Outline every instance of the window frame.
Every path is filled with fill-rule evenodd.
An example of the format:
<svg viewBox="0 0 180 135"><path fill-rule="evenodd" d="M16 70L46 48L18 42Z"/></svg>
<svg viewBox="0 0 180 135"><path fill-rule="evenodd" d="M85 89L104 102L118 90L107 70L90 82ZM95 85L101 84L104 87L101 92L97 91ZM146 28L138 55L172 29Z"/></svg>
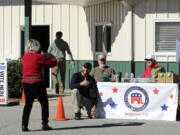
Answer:
<svg viewBox="0 0 180 135"><path fill-rule="evenodd" d="M164 23L168 22L172 23L175 22L179 22L180 24L180 19L154 19L153 22L153 53L157 56L176 56L176 51L172 52L157 52L155 51L156 45L156 23Z"/></svg>
<svg viewBox="0 0 180 135"><path fill-rule="evenodd" d="M106 53L106 55L112 55L112 34L113 36L112 31L112 23L110 22L101 22L99 23L95 23L95 42L94 40L95 44L95 50L94 51L96 55L103 53ZM111 42L110 40L111 43L111 47L110 45L111 49L111 52L104 52L106 51L98 52L96 50L96 26L103 26L103 36L104 36L104 32L105 26L110 26L111 28ZM104 37L101 38L103 38L103 48L105 48L104 39Z"/></svg>

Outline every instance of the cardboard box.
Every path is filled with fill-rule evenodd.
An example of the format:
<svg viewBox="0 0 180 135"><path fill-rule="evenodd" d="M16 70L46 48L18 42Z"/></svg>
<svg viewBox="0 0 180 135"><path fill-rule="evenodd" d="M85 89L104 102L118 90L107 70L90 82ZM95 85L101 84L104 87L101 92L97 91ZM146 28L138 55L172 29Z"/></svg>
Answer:
<svg viewBox="0 0 180 135"><path fill-rule="evenodd" d="M166 83L178 83L179 82L178 75L175 74L171 72L167 72L166 75Z"/></svg>
<svg viewBox="0 0 180 135"><path fill-rule="evenodd" d="M158 74L157 83L166 83L166 74L162 72L159 72Z"/></svg>

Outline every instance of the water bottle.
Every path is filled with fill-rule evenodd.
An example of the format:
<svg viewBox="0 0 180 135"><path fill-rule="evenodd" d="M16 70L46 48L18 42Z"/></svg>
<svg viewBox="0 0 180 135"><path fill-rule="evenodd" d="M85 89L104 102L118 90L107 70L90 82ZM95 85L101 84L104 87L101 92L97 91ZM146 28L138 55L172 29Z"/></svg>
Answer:
<svg viewBox="0 0 180 135"><path fill-rule="evenodd" d="M118 82L119 82L119 74L116 74L115 77L115 81Z"/></svg>
<svg viewBox="0 0 180 135"><path fill-rule="evenodd" d="M128 80L129 75L128 77L128 72L126 72L124 76L124 81L125 83L129 83L129 78Z"/></svg>
<svg viewBox="0 0 180 135"><path fill-rule="evenodd" d="M131 83L134 83L134 75L135 74L131 73Z"/></svg>
<svg viewBox="0 0 180 135"><path fill-rule="evenodd" d="M131 74L131 78L134 78L134 74L132 72Z"/></svg>
<svg viewBox="0 0 180 135"><path fill-rule="evenodd" d="M126 71L125 76L124 78L128 78L128 71L127 73Z"/></svg>

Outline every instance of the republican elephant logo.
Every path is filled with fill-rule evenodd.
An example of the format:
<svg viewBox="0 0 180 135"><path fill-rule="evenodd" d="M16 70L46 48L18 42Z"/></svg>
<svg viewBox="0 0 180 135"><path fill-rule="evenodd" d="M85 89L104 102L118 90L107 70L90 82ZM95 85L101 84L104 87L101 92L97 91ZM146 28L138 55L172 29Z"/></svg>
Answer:
<svg viewBox="0 0 180 135"><path fill-rule="evenodd" d="M125 93L124 96L124 101L126 106L133 111L138 112L143 110L148 106L149 102L149 98L148 94L145 89L141 88L143 87L135 86L131 86L133 87L128 88Z"/></svg>
<svg viewBox="0 0 180 135"><path fill-rule="evenodd" d="M134 104L136 102L138 104L143 104L142 99L142 95L139 93L132 93L131 96L131 104Z"/></svg>

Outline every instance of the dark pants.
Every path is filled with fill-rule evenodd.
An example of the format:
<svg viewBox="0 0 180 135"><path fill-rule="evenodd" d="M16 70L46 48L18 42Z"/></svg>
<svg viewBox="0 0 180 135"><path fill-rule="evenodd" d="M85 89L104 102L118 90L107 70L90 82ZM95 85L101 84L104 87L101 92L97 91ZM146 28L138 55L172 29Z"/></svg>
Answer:
<svg viewBox="0 0 180 135"><path fill-rule="evenodd" d="M35 99L37 98L41 105L42 115L42 124L45 125L48 123L49 111L49 107L48 103L47 92L45 86L43 82L40 82L31 84L25 83L23 83L24 90L25 96L25 104L23 112L22 120L22 124L25 126L29 126L28 125L30 114L34 100Z"/></svg>

